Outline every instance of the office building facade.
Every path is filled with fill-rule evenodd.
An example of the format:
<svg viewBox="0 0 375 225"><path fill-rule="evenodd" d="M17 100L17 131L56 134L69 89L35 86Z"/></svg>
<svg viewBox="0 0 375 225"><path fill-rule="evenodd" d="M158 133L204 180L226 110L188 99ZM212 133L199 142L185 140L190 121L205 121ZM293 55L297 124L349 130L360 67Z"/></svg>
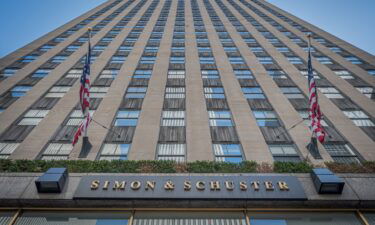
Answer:
<svg viewBox="0 0 375 225"><path fill-rule="evenodd" d="M0 60L0 159L32 159L53 160L68 159L107 160L173 160L179 162L203 160L238 163L245 160L270 163L275 161L298 162L306 160L317 165L329 161L344 163L359 163L375 160L375 94L375 56L360 49L262 0L110 0L8 55ZM322 123L327 134L325 142L318 145L320 157L313 157L306 148L311 138L308 115L307 53L308 47L307 35L311 35L314 76L318 88L319 102L324 117ZM92 27L91 40L92 51L90 81L90 110L93 120L88 129L88 137L92 146L89 152L81 156L82 139L73 147L71 143L75 132L83 119L78 96L89 36L88 27ZM253 215L250 211L225 213L227 220L234 220L233 224L249 224ZM144 221L129 211L124 218L134 224L142 224L150 218L168 214L151 212L144 214ZM346 218L347 224L360 224L356 214L339 212L337 218ZM347 201L360 202L369 198L355 196ZM222 215L211 211L214 217L219 221ZM199 204L191 206L187 203L182 207L199 208ZM206 218L199 212L194 212L197 218ZM372 176L365 181L374 184L375 180ZM246 209L246 204L232 206ZM174 202L168 208L179 208ZM321 207L325 198L319 198ZM375 217L369 212L369 220ZM280 204L284 208L289 204ZM177 219L182 213L176 213Z"/></svg>

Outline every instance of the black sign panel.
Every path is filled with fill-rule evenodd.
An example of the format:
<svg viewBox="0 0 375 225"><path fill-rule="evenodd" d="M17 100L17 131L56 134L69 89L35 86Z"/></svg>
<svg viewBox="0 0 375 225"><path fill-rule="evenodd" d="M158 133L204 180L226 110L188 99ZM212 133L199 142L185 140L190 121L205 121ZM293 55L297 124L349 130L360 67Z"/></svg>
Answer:
<svg viewBox="0 0 375 225"><path fill-rule="evenodd" d="M276 176L258 175L249 176L245 175L221 176L124 176L86 176L82 177L79 185L74 195L74 199L243 199L260 200L264 199L285 200L303 200L307 199L303 189L298 179L292 176Z"/></svg>

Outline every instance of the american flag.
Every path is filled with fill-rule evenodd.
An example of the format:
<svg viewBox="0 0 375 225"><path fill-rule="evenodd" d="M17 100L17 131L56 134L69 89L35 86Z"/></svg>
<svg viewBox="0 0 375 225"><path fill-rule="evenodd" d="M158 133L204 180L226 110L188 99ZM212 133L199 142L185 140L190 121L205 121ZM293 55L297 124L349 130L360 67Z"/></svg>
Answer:
<svg viewBox="0 0 375 225"><path fill-rule="evenodd" d="M81 84L79 93L81 109L82 109L82 114L85 116L74 136L73 142L73 146L77 143L80 136L87 131L88 126L91 121L91 117L89 112L90 102L89 104L90 96L90 91L89 93L90 85L90 72L91 52L91 48L90 39L89 37L88 46L88 51L86 56L85 63L82 75L80 79L80 84Z"/></svg>
<svg viewBox="0 0 375 225"><path fill-rule="evenodd" d="M309 47L308 56L308 74L309 96L309 115L311 122L311 128L313 136L315 136L322 144L324 141L325 137L325 133L323 128L321 124L322 114L320 110L320 107L318 103L318 98L315 81L314 78L312 65L310 48Z"/></svg>

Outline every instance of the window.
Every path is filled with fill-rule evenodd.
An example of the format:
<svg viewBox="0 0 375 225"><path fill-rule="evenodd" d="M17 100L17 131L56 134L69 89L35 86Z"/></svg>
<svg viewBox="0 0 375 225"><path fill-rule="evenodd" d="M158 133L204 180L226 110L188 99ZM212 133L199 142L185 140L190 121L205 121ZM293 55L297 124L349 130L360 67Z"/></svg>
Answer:
<svg viewBox="0 0 375 225"><path fill-rule="evenodd" d="M71 71L70 69L65 77L68 78L80 78L82 75L83 71L79 69L71 69Z"/></svg>
<svg viewBox="0 0 375 225"><path fill-rule="evenodd" d="M367 71L370 75L375 76L375 70L367 70Z"/></svg>
<svg viewBox="0 0 375 225"><path fill-rule="evenodd" d="M249 43L253 44L257 43L255 39L251 38L244 38L245 43Z"/></svg>
<svg viewBox="0 0 375 225"><path fill-rule="evenodd" d="M20 97L25 96L28 91L32 89L32 86L14 86L16 87L12 88L11 92L11 96L14 97Z"/></svg>
<svg viewBox="0 0 375 225"><path fill-rule="evenodd" d="M156 59L156 57L152 56L145 56L141 57L140 63L143 64L154 64Z"/></svg>
<svg viewBox="0 0 375 225"><path fill-rule="evenodd" d="M371 127L375 126L373 122L370 118L370 117L366 115L363 111L359 110L355 110L357 111L343 111L343 112L348 118L352 120L355 125L361 127Z"/></svg>
<svg viewBox="0 0 375 225"><path fill-rule="evenodd" d="M183 70L169 70L168 73L168 78L172 79L176 78L177 79L184 79L185 77L185 71Z"/></svg>
<svg viewBox="0 0 375 225"><path fill-rule="evenodd" d="M61 63L66 60L67 56L58 56L60 55L53 57L51 61L53 63Z"/></svg>
<svg viewBox="0 0 375 225"><path fill-rule="evenodd" d="M31 62L37 59L39 57L36 55L27 55L23 57L22 56L21 62Z"/></svg>
<svg viewBox="0 0 375 225"><path fill-rule="evenodd" d="M185 126L185 111L163 111L162 114L162 119L161 126Z"/></svg>
<svg viewBox="0 0 375 225"><path fill-rule="evenodd" d="M213 148L215 157L215 161L225 162L238 163L242 162L243 158L242 157L242 152L240 144L212 144Z"/></svg>
<svg viewBox="0 0 375 225"><path fill-rule="evenodd" d="M269 145L269 148L272 155L275 161L288 162L299 162L300 160L299 156L296 149L293 145Z"/></svg>
<svg viewBox="0 0 375 225"><path fill-rule="evenodd" d="M231 117L231 113L228 111L208 111L210 123L210 126L222 126L226 127L235 125L232 122Z"/></svg>
<svg viewBox="0 0 375 225"><path fill-rule="evenodd" d="M345 57L345 59L353 64L362 64L362 63L357 57L351 56L349 57Z"/></svg>
<svg viewBox="0 0 375 225"><path fill-rule="evenodd" d="M309 127L311 126L311 122L309 116L309 111L305 110L301 111L298 111L298 112L303 120L304 120L304 124ZM321 125L325 127L328 127L328 125L324 120L323 118L321 121Z"/></svg>
<svg viewBox="0 0 375 225"><path fill-rule="evenodd" d="M247 99L265 99L265 95L263 93L262 89L259 87L243 87L245 88L241 88L244 94Z"/></svg>
<svg viewBox="0 0 375 225"><path fill-rule="evenodd" d="M324 94L327 98L337 99L341 99L344 98L339 92L336 88L331 87L323 88L318 87L318 90Z"/></svg>
<svg viewBox="0 0 375 225"><path fill-rule="evenodd" d="M19 143L0 142L0 159L7 159L15 150L19 145Z"/></svg>
<svg viewBox="0 0 375 225"><path fill-rule="evenodd" d="M303 64L303 61L298 57L287 57L288 61L293 64Z"/></svg>
<svg viewBox="0 0 375 225"><path fill-rule="evenodd" d="M232 64L244 64L245 63L242 57L229 57L229 62Z"/></svg>
<svg viewBox="0 0 375 225"><path fill-rule="evenodd" d="M102 42L108 43L112 42L113 38L105 37L100 40Z"/></svg>
<svg viewBox="0 0 375 225"><path fill-rule="evenodd" d="M198 52L211 52L211 48L209 47L198 47Z"/></svg>
<svg viewBox="0 0 375 225"><path fill-rule="evenodd" d="M172 52L184 52L185 51L185 47L173 47L171 48Z"/></svg>
<svg viewBox="0 0 375 225"><path fill-rule="evenodd" d="M116 63L114 64L118 63L116 64L124 63L126 59L126 57L124 56L113 56L110 61L110 63Z"/></svg>
<svg viewBox="0 0 375 225"><path fill-rule="evenodd" d="M285 79L287 78L285 72L281 70L267 70L268 75L272 77L274 79Z"/></svg>
<svg viewBox="0 0 375 225"><path fill-rule="evenodd" d="M31 126L35 126L39 124L44 117L49 113L49 110L29 110L23 117L23 119L17 124L20 125Z"/></svg>
<svg viewBox="0 0 375 225"><path fill-rule="evenodd" d="M330 47L329 49L333 52L337 53L342 52L341 48L337 47Z"/></svg>
<svg viewBox="0 0 375 225"><path fill-rule="evenodd" d="M273 64L273 61L271 57L257 57L258 61L262 64Z"/></svg>
<svg viewBox="0 0 375 225"><path fill-rule="evenodd" d="M375 97L375 95L374 88L370 87L357 87L359 88L355 88L367 97L371 99L374 99Z"/></svg>
<svg viewBox="0 0 375 225"><path fill-rule="evenodd" d="M158 49L160 48L156 47L146 47L145 50L145 52L158 52Z"/></svg>
<svg viewBox="0 0 375 225"><path fill-rule="evenodd" d="M177 64L184 64L185 62L185 57L170 57L170 63Z"/></svg>
<svg viewBox="0 0 375 225"><path fill-rule="evenodd" d="M8 77L13 76L18 70L19 69L7 68L3 70L1 74L1 76Z"/></svg>
<svg viewBox="0 0 375 225"><path fill-rule="evenodd" d="M224 93L224 89L221 87L204 87L205 98L222 99L226 98L225 97Z"/></svg>
<svg viewBox="0 0 375 225"><path fill-rule="evenodd" d="M202 78L213 79L219 79L219 72L216 70L202 70L201 72Z"/></svg>
<svg viewBox="0 0 375 225"><path fill-rule="evenodd" d="M111 144L107 143L105 144L104 144L100 155L99 160L127 160L127 156L130 148L130 144Z"/></svg>
<svg viewBox="0 0 375 225"><path fill-rule="evenodd" d="M66 40L66 38L64 38L58 37L54 39L54 42L62 42Z"/></svg>
<svg viewBox="0 0 375 225"><path fill-rule="evenodd" d="M90 97L93 98L103 98L106 94L108 91L109 87L102 87L92 86L90 89Z"/></svg>
<svg viewBox="0 0 375 225"><path fill-rule="evenodd" d="M147 87L128 87L125 97L126 98L144 98L146 91L147 91Z"/></svg>
<svg viewBox="0 0 375 225"><path fill-rule="evenodd" d="M103 78L114 79L117 77L119 70L111 69L113 70L104 70L100 73L99 78Z"/></svg>
<svg viewBox="0 0 375 225"><path fill-rule="evenodd" d="M303 41L301 39L297 38L292 38L291 41L297 44L303 43Z"/></svg>
<svg viewBox="0 0 375 225"><path fill-rule="evenodd" d="M254 110L253 113L254 117L255 116L258 126L265 127L276 127L280 126L280 124L275 113L272 111L258 111Z"/></svg>
<svg viewBox="0 0 375 225"><path fill-rule="evenodd" d="M79 49L81 46L73 45L69 46L66 48L66 51L73 52Z"/></svg>
<svg viewBox="0 0 375 225"><path fill-rule="evenodd" d="M326 57L315 57L317 61L318 60L321 64L333 64L333 63L330 58Z"/></svg>
<svg viewBox="0 0 375 225"><path fill-rule="evenodd" d="M88 38L86 37L81 37L80 39L79 37L77 41L81 43L84 43L88 41Z"/></svg>
<svg viewBox="0 0 375 225"><path fill-rule="evenodd" d="M73 110L71 114L70 113L69 118L66 124L66 125L71 126L79 126L84 118L84 116L82 112L82 110ZM92 117L95 111L96 110L89 110L90 116Z"/></svg>
<svg viewBox="0 0 375 225"><path fill-rule="evenodd" d="M238 49L235 47L224 47L224 51L227 52L236 52Z"/></svg>
<svg viewBox="0 0 375 225"><path fill-rule="evenodd" d="M185 160L186 145L184 144L158 144L157 149L157 159L160 160L171 160L179 162L184 162Z"/></svg>
<svg viewBox="0 0 375 225"><path fill-rule="evenodd" d="M305 98L303 94L301 93L300 89L299 89L296 87L282 87L280 88L284 95L289 99L301 99Z"/></svg>
<svg viewBox="0 0 375 225"><path fill-rule="evenodd" d="M213 57L199 57L200 61L200 64L215 64L215 61Z"/></svg>
<svg viewBox="0 0 375 225"><path fill-rule="evenodd" d="M140 111L139 111L120 110L117 113L114 126L136 126L137 124L138 119Z"/></svg>
<svg viewBox="0 0 375 225"><path fill-rule="evenodd" d="M100 52L104 51L107 47L108 46L101 45L97 45L95 46L91 49L95 52Z"/></svg>
<svg viewBox="0 0 375 225"><path fill-rule="evenodd" d="M185 98L185 87L167 87L165 93L165 98Z"/></svg>
<svg viewBox="0 0 375 225"><path fill-rule="evenodd" d="M239 79L253 79L254 77L253 78L252 74L250 70L234 70L234 73L238 80Z"/></svg>
<svg viewBox="0 0 375 225"><path fill-rule="evenodd" d="M306 52L308 52L309 51L309 47L303 47L302 49ZM310 47L310 53L311 52L316 52L315 48L314 47Z"/></svg>
<svg viewBox="0 0 375 225"><path fill-rule="evenodd" d="M281 42L279 40L275 38L270 38L272 39L266 39L272 44L276 44ZM254 43L255 43L255 42L254 41Z"/></svg>
<svg viewBox="0 0 375 225"><path fill-rule="evenodd" d="M53 48L55 46L51 45L44 45L38 49L41 51L47 51Z"/></svg>
<svg viewBox="0 0 375 225"><path fill-rule="evenodd" d="M53 86L45 96L47 98L62 98L65 94L66 93L69 91L70 87L71 86Z"/></svg>
<svg viewBox="0 0 375 225"><path fill-rule="evenodd" d="M346 144L325 144L324 146L327 151L333 159L335 161L341 163L360 163L360 162L357 156L351 148Z"/></svg>
<svg viewBox="0 0 375 225"><path fill-rule="evenodd" d="M322 38L314 38L315 41L321 44L325 44L326 42L326 40Z"/></svg>
<svg viewBox="0 0 375 225"><path fill-rule="evenodd" d="M303 70L299 72L302 74L300 75L303 75L306 79L308 76L308 71ZM320 77L314 70L313 73L314 79L320 79Z"/></svg>
<svg viewBox="0 0 375 225"><path fill-rule="evenodd" d="M47 69L39 69L35 71L32 75L33 78L41 78L45 77L49 74L51 70Z"/></svg>
<svg viewBox="0 0 375 225"><path fill-rule="evenodd" d="M134 48L131 46L120 46L118 49L119 52L129 52Z"/></svg>
<svg viewBox="0 0 375 225"><path fill-rule="evenodd" d="M334 71L335 74L343 79L354 79L354 78L348 71L344 70L340 70L338 71Z"/></svg>
<svg viewBox="0 0 375 225"><path fill-rule="evenodd" d="M250 49L253 53L257 53L264 52L264 51L262 47L250 47Z"/></svg>
<svg viewBox="0 0 375 225"><path fill-rule="evenodd" d="M285 47L278 47L276 48L279 52L284 53L290 52L289 48Z"/></svg>
<svg viewBox="0 0 375 225"><path fill-rule="evenodd" d="M44 160L64 160L68 159L69 155L73 149L73 147L71 143L66 144L62 143L50 143L47 147L45 151L43 153L41 159Z"/></svg>

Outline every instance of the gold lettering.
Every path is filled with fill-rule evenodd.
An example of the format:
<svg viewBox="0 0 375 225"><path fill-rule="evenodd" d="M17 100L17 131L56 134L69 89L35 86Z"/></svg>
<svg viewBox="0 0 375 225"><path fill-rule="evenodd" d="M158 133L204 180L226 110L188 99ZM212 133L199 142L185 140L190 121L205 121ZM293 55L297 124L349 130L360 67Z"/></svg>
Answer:
<svg viewBox="0 0 375 225"><path fill-rule="evenodd" d="M210 189L214 191L215 190L220 190L220 182L218 181L211 181L210 184Z"/></svg>
<svg viewBox="0 0 375 225"><path fill-rule="evenodd" d="M279 181L278 184L279 189L283 191L289 191L289 188L286 182L282 181Z"/></svg>
<svg viewBox="0 0 375 225"><path fill-rule="evenodd" d="M164 186L165 190L174 190L174 183L171 181L167 181Z"/></svg>
<svg viewBox="0 0 375 225"><path fill-rule="evenodd" d="M105 181L103 186L103 190L108 190L108 189L110 182L109 181Z"/></svg>
<svg viewBox="0 0 375 225"><path fill-rule="evenodd" d="M131 189L136 190L138 190L141 186L141 182L139 181L133 181L133 183L132 181L130 185Z"/></svg>
<svg viewBox="0 0 375 225"><path fill-rule="evenodd" d="M184 181L184 190L186 191L190 191L192 186L190 181Z"/></svg>
<svg viewBox="0 0 375 225"><path fill-rule="evenodd" d="M247 186L246 182L245 181L241 181L240 184L240 190L246 191L248 187Z"/></svg>
<svg viewBox="0 0 375 225"><path fill-rule="evenodd" d="M146 184L145 190L149 190L150 189L154 190L155 186L155 181L147 181Z"/></svg>
<svg viewBox="0 0 375 225"><path fill-rule="evenodd" d="M251 185L255 191L259 191L259 181L255 181L251 182Z"/></svg>
<svg viewBox="0 0 375 225"><path fill-rule="evenodd" d="M232 191L234 189L234 185L233 181L225 181L225 183L226 189Z"/></svg>
<svg viewBox="0 0 375 225"><path fill-rule="evenodd" d="M126 183L127 182L123 181L120 183L119 181L115 181L113 188L113 190L124 190L125 189L125 185Z"/></svg>
<svg viewBox="0 0 375 225"><path fill-rule="evenodd" d="M100 182L99 180L94 180L93 182L92 180L91 186L91 190L97 190L99 186Z"/></svg>
<svg viewBox="0 0 375 225"><path fill-rule="evenodd" d="M197 191L198 190L204 190L205 188L205 182L203 181L198 181L196 184Z"/></svg>
<svg viewBox="0 0 375 225"><path fill-rule="evenodd" d="M273 191L274 189L274 187L271 181L265 181L264 183L267 191Z"/></svg>

